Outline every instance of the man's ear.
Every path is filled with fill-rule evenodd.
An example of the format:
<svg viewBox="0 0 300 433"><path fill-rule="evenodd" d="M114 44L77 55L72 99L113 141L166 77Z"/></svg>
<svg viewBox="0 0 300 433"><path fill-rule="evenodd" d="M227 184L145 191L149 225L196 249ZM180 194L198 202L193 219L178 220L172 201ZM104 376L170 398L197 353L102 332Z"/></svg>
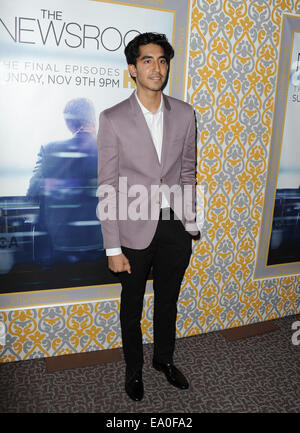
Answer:
<svg viewBox="0 0 300 433"><path fill-rule="evenodd" d="M137 74L136 67L135 65L131 64L128 65L128 70L132 78L133 77L135 78Z"/></svg>

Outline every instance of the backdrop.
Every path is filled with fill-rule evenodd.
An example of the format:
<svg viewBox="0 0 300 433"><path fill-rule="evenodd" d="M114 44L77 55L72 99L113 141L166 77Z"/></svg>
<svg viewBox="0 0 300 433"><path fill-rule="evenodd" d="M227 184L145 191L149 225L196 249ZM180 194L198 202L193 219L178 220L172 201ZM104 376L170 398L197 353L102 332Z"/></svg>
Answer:
<svg viewBox="0 0 300 433"><path fill-rule="evenodd" d="M283 13L300 14L300 1L269 1L259 0L255 2L210 0L193 0L192 6L188 86L188 100L196 109L198 125L198 179L205 191L205 222L202 232L202 240L193 244L193 254L183 282L178 306L177 331L178 338L269 320L299 312L300 279L298 274L257 280L254 276L267 182L268 165L271 153L271 141ZM2 350L2 362L119 347L121 343L118 312L120 301L115 299L49 307L3 310L1 316L7 330L6 346ZM153 297L149 293L145 299L142 323L144 342L152 342L152 321Z"/></svg>

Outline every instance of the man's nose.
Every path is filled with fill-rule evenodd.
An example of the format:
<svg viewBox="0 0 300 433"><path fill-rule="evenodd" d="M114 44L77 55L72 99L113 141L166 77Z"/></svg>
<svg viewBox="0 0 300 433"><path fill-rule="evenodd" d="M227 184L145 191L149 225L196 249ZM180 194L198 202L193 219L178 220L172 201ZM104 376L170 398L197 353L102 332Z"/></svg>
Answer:
<svg viewBox="0 0 300 433"><path fill-rule="evenodd" d="M161 68L161 64L159 60L154 62L153 63L153 68L155 72L159 72L160 74Z"/></svg>

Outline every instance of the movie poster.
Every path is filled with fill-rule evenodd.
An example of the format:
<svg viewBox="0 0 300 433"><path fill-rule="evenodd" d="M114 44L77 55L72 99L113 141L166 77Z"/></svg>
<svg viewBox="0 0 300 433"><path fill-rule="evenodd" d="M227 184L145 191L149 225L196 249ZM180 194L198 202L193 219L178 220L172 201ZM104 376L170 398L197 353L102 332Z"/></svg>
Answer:
<svg viewBox="0 0 300 433"><path fill-rule="evenodd" d="M185 93L186 73L185 68L188 39L189 1L183 1L176 5L169 1L130 0L126 2L77 0L1 0L0 21L0 86L1 90L0 107L1 116L0 135L1 156L0 163L0 275L1 293L29 292L67 288L85 288L117 283L116 277L108 271L101 233L101 221L96 217L97 161L98 157L96 139L99 115L101 111L129 97L134 90L134 83L128 74L124 48L133 37L146 31L165 33L171 43L179 48L171 69L169 82L164 92L182 99ZM82 290L79 298L99 296L99 291L83 295ZM72 300L79 299L74 290ZM0 297L3 306L6 301Z"/></svg>
<svg viewBox="0 0 300 433"><path fill-rule="evenodd" d="M264 213L256 273L258 277L295 274L300 272L300 154L298 125L300 117L300 17L287 15L283 19L283 25L280 60L273 128L271 152L269 166L268 181L265 200Z"/></svg>

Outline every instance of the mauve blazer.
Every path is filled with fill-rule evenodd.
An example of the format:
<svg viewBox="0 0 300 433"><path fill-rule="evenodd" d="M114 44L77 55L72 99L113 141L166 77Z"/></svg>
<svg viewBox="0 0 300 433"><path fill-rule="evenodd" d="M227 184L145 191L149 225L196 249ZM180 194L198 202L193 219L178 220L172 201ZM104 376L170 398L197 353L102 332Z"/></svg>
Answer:
<svg viewBox="0 0 300 433"><path fill-rule="evenodd" d="M149 245L154 236L159 218L161 197L159 188L167 187L172 188L169 201L170 205L190 234L195 235L199 233L195 221L196 148L195 143L195 118L193 109L189 104L163 94L163 134L161 164L159 161L152 137L141 109L133 93L128 99L100 113L98 137L98 203L97 214L100 219L104 245L105 249L123 246L136 249L144 249Z"/></svg>

